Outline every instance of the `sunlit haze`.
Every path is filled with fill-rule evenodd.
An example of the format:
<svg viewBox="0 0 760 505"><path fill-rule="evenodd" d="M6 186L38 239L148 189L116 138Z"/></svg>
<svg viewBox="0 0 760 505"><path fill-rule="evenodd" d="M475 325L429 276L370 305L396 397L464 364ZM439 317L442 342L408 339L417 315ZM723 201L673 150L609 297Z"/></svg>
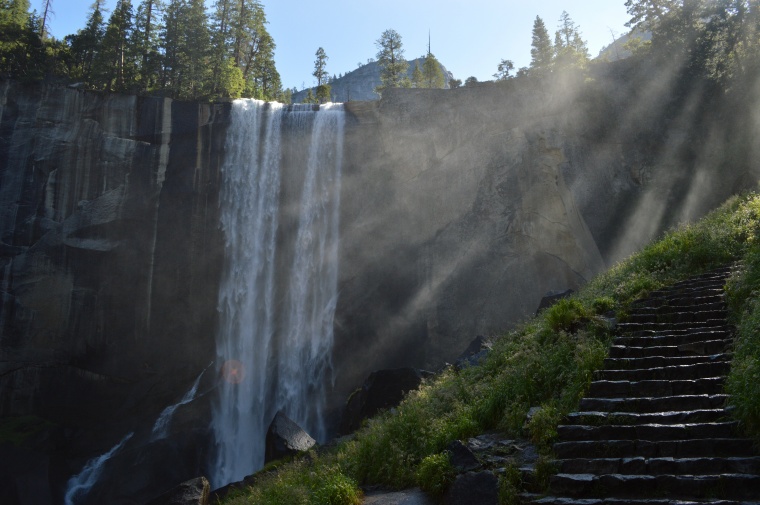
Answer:
<svg viewBox="0 0 760 505"><path fill-rule="evenodd" d="M312 75L316 50L322 46L329 58L327 70L330 75L347 73L377 54L375 42L385 29L395 29L402 37L406 59L426 54L430 33L431 51L460 80L473 76L482 81L491 79L502 59L512 60L517 68L529 65L532 24L537 15L541 17L552 34L564 9L578 26L593 58L616 37L626 32L625 23L628 19L623 0L583 1L537 0L531 2L486 0L388 0L381 2L346 0L327 0L316 3L306 3L299 0L263 0L269 24L269 30L277 45L275 60L285 88L301 88L315 84ZM50 24L52 34L59 39L84 27L91 0L53 0L55 15ZM42 0L32 0L32 7L42 11ZM111 9L117 0L105 0L106 7ZM213 5L213 0L207 0L207 6ZM132 0L135 8L140 1Z"/></svg>

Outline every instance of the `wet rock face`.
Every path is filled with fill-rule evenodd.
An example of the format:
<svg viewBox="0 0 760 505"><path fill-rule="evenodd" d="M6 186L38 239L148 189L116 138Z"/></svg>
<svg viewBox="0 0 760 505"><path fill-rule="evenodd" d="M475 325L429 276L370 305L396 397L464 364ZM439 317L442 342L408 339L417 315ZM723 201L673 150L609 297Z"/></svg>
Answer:
<svg viewBox="0 0 760 505"><path fill-rule="evenodd" d="M191 376L204 368L213 352L217 290L222 251L217 212L219 169L228 115L226 106L174 102L168 99L94 93L44 86L26 86L2 80L0 90L0 417L37 415L69 427L66 438L46 451L63 451L76 458L91 456L128 431L128 426L156 415Z"/></svg>

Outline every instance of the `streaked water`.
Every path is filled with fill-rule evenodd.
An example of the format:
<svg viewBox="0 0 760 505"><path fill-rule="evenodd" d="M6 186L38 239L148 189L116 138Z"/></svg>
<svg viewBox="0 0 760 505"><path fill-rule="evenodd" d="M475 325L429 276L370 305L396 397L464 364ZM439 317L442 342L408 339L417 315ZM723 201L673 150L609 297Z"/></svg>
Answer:
<svg viewBox="0 0 760 505"><path fill-rule="evenodd" d="M326 434L324 422L325 391L332 379L333 316L337 298L337 262L339 199L343 141L344 112L342 105L328 104L315 111L309 106L289 107L252 100L238 100L233 103L232 122L227 134L221 204L221 222L225 238L226 263L220 288L218 309L220 319L217 346L221 375L226 379L220 386L212 423L216 441L216 459L211 480L214 488L243 478L263 466L265 432L276 411L282 410L320 441ZM280 231L281 220L294 220L289 211L297 206L295 230ZM281 186L287 182L289 188L300 187L300 195L282 195Z"/></svg>

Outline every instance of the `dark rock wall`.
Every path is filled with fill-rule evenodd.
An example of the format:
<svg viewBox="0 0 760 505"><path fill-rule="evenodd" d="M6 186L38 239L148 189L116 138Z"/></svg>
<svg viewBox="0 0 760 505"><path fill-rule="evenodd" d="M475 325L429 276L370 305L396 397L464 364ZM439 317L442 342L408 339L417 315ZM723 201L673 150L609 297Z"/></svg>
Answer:
<svg viewBox="0 0 760 505"><path fill-rule="evenodd" d="M135 426L153 419L213 359L218 280L223 251L218 224L219 171L228 118L227 106L176 102L166 99L104 94L0 81L0 377L0 417L37 416L55 422L51 432L67 434L43 450L73 458L101 453Z"/></svg>

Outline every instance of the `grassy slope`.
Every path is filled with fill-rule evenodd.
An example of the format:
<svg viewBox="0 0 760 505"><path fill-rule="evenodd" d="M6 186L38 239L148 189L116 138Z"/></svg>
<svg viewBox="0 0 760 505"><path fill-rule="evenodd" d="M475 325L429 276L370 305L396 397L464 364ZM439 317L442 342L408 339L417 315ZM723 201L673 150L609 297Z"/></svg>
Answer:
<svg viewBox="0 0 760 505"><path fill-rule="evenodd" d="M419 485L433 493L442 492L451 474L444 448L452 441L497 428L514 437L529 436L548 457L556 425L563 415L574 410L590 383L593 372L600 368L613 338L601 316L611 310L623 319L631 302L660 287L734 261L743 260L744 267L729 284L730 302L739 332L734 366L728 383L737 415L750 434L760 439L760 227L760 195L737 196L698 223L671 232L636 255L594 279L575 298L564 300L523 326L499 338L485 364L458 372L451 368L409 395L399 408L369 421L354 439L318 456L287 465L273 473L261 472L256 486L224 501L229 504L257 503L278 504L360 504L358 484L382 484L396 489ZM508 502L514 489L504 482L504 502ZM526 412L535 405L541 408L526 424Z"/></svg>

